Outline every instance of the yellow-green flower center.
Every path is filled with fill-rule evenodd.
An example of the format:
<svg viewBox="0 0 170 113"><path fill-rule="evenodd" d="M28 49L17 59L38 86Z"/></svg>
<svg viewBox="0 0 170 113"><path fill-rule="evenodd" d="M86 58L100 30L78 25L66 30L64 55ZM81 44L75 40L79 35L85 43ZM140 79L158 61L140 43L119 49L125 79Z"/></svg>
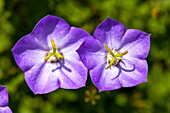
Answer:
<svg viewBox="0 0 170 113"><path fill-rule="evenodd" d="M52 62L57 62L61 59L65 59L64 58L59 52L56 47L53 39L51 39L52 47L53 49L49 51L47 51L48 55L44 58L45 61Z"/></svg>
<svg viewBox="0 0 170 113"><path fill-rule="evenodd" d="M118 64L120 60L122 60L121 56L125 55L129 52L127 51L126 51L122 53L117 52L117 49L115 48L111 51L108 47L106 43L105 46L105 47L108 52L106 57L106 61L109 65L104 69L108 69L108 68L113 65L117 65Z"/></svg>
<svg viewBox="0 0 170 113"><path fill-rule="evenodd" d="M106 59L108 64L112 61L113 57L108 51L107 55L107 59ZM122 61L122 58L120 57L116 57L113 63L113 65L117 65L118 64L121 59ZM119 54L116 50L118 49L114 48L112 51L113 54L115 55Z"/></svg>

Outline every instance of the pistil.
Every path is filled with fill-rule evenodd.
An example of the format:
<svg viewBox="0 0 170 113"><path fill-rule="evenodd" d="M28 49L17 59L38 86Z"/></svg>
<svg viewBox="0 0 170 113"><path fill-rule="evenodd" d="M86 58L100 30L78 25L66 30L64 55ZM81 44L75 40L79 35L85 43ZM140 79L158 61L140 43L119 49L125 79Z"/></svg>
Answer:
<svg viewBox="0 0 170 113"><path fill-rule="evenodd" d="M51 39L51 44L52 44L53 51L52 52L51 51L47 51L47 53L50 53L44 58L45 61L48 61L51 58L52 61L58 61L60 57L61 59L64 59L64 57L59 53L58 50L57 50L53 39ZM52 58L51 57L52 57ZM55 59L54 58L55 58ZM54 60L53 59L54 59Z"/></svg>
<svg viewBox="0 0 170 113"><path fill-rule="evenodd" d="M107 61L109 61L109 62L106 63L110 63L105 69L107 69L113 65L117 65L120 60L122 60L121 56L126 55L128 53L128 51L126 51L122 53L119 53L116 51L117 49L114 49L113 52L108 48L107 44L105 44L105 47L109 54L110 55L112 56L112 60L111 61L109 61L110 59L109 59L110 57L107 55ZM109 57L109 58L108 58Z"/></svg>

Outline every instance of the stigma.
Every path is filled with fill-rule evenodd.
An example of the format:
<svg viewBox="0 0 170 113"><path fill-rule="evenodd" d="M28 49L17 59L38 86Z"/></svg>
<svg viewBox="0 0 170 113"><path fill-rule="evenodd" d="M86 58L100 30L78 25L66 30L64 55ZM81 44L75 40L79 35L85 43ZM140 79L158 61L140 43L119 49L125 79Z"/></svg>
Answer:
<svg viewBox="0 0 170 113"><path fill-rule="evenodd" d="M50 56L44 60L52 63L54 63L60 61L60 59L57 55L53 54L53 49L49 51L47 51L45 52L49 54L45 57Z"/></svg>
<svg viewBox="0 0 170 113"><path fill-rule="evenodd" d="M109 64L105 69L107 69L111 66L113 65L117 65L120 61L121 60L123 59L121 58L122 56L127 54L128 52L129 51L122 52L124 53L119 53L117 50L117 48L115 48L112 50L109 49L106 43L105 46L105 47L108 52L106 57L106 61L108 65Z"/></svg>
<svg viewBox="0 0 170 113"><path fill-rule="evenodd" d="M60 53L58 49L56 47L53 39L51 39L52 47L54 49L49 50L51 51L47 51L45 52L49 54L43 59L46 61L53 63L60 61L61 59L65 59L64 58Z"/></svg>
<svg viewBox="0 0 170 113"><path fill-rule="evenodd" d="M113 59L113 56L108 52L106 57L106 61L109 65L110 64L112 59ZM118 64L121 59L122 61L122 58L120 57L116 57L113 63L113 65L117 65ZM113 54L116 55L120 53L117 52L117 48L114 48L112 51Z"/></svg>

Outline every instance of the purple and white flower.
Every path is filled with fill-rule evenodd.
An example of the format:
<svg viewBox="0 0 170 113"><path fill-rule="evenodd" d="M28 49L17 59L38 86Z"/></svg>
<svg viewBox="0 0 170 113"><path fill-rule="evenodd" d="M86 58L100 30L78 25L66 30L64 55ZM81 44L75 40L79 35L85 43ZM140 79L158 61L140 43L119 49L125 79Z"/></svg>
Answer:
<svg viewBox="0 0 170 113"><path fill-rule="evenodd" d="M12 113L11 109L8 107L8 94L6 88L6 87L0 85L0 113Z"/></svg>
<svg viewBox="0 0 170 113"><path fill-rule="evenodd" d="M145 59L148 55L150 48L150 34L147 34L139 30L131 29L126 30L126 29L123 24L117 21L113 20L108 17L107 19L98 26L94 32L94 33L93 37L86 39L77 51L84 65L89 69L90 69L90 75L93 82L98 88L100 92L106 90L112 90L117 89L123 87L131 87L147 81L147 77L148 67L147 62Z"/></svg>
<svg viewBox="0 0 170 113"><path fill-rule="evenodd" d="M87 32L79 28L74 27L70 27L68 23L61 19L57 17L48 15L39 21L31 33L21 38L17 43L12 50L15 60L17 64L25 73L25 79L27 83L30 88L35 94L39 94L48 93L55 90L59 88L72 89L80 88L84 86L87 78L87 70L81 61L76 51L86 38L90 36Z"/></svg>

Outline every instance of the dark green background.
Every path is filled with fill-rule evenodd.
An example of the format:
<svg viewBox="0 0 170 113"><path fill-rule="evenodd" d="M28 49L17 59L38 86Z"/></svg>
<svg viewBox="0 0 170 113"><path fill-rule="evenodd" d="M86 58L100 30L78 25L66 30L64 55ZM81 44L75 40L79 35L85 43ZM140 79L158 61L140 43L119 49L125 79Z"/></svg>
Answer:
<svg viewBox="0 0 170 113"><path fill-rule="evenodd" d="M169 59L170 51L170 0L0 0L0 84L7 86L10 100L9 105L13 112L14 113L170 113L170 57ZM11 50L15 43L23 36L31 32L34 27L39 20L49 14L57 16L67 21L71 26L75 26L83 29L89 32L91 35L97 26L109 16L111 18L123 23L127 29L138 29L151 34L151 47L149 55L147 59L149 68L148 77L148 83L143 83L137 86L129 88L122 88L117 90L101 92L97 95L100 95L100 100L97 101L96 105L92 105L83 101L86 97L85 92L87 90L95 89L89 77L86 86L82 88L74 90L59 89L46 95L34 95L27 85L24 79L24 74L15 63Z"/></svg>

